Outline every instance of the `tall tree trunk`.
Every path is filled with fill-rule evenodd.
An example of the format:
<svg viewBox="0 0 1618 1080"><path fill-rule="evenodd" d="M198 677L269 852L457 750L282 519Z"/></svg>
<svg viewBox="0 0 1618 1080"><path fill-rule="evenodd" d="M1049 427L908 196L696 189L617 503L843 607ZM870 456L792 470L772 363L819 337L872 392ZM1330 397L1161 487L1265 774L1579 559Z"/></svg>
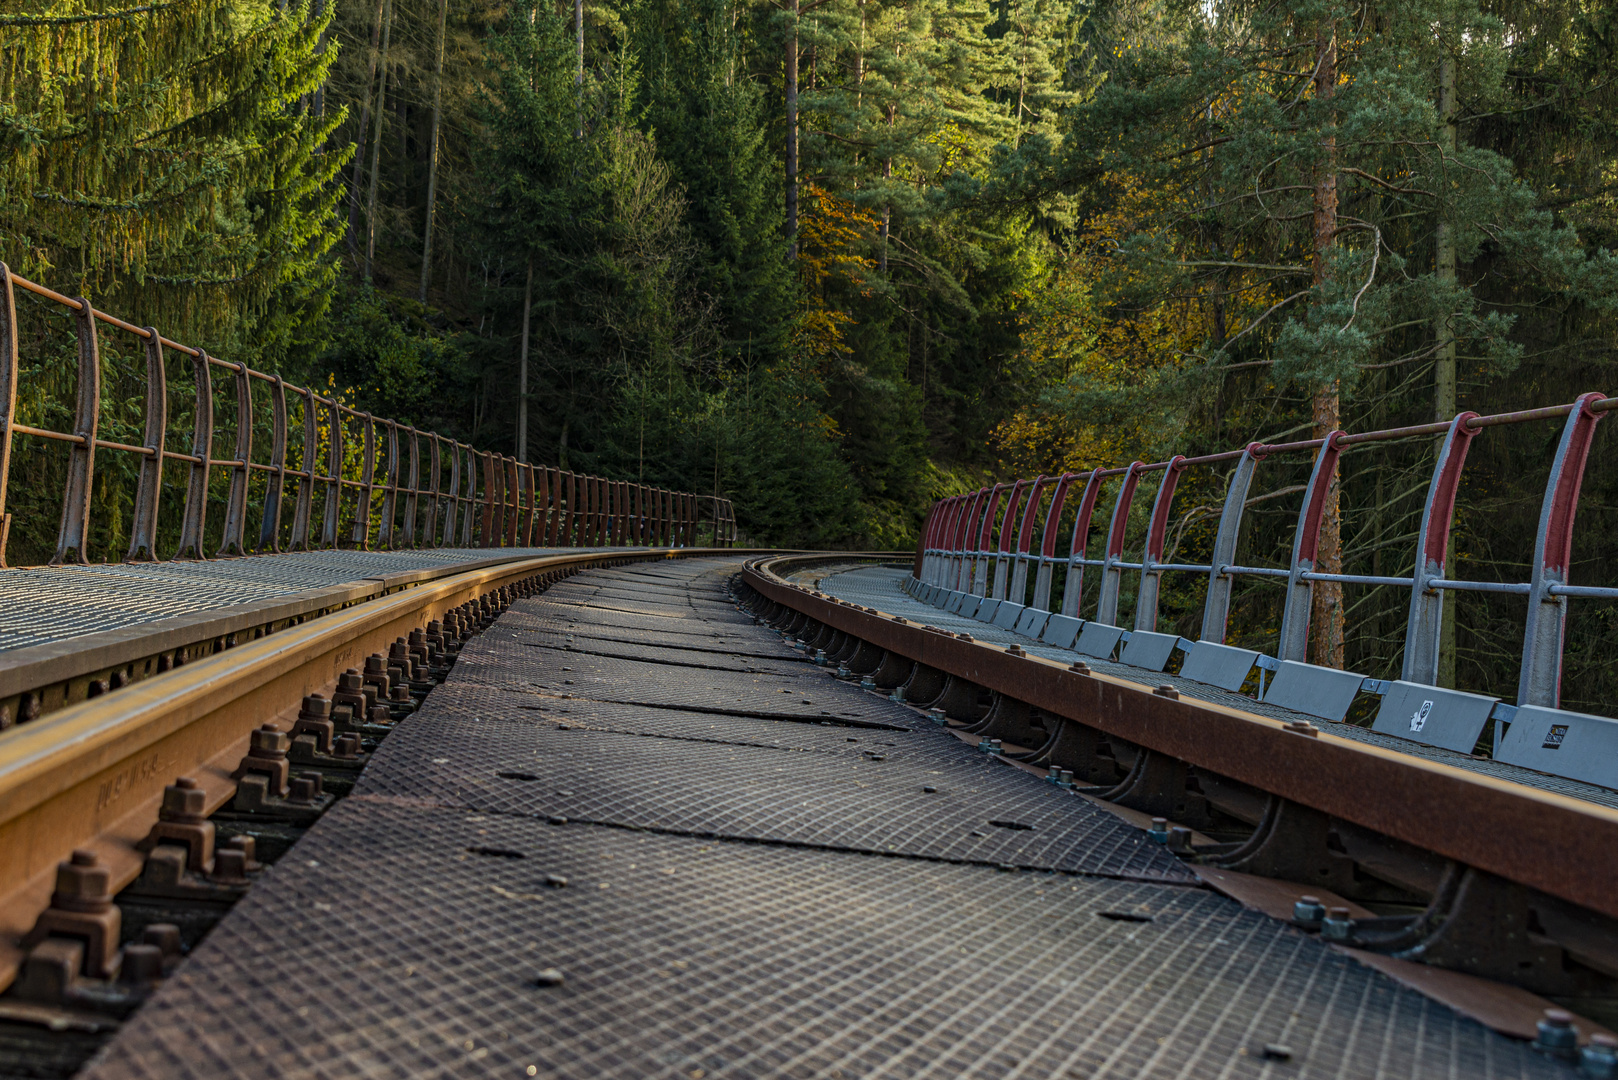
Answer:
<svg viewBox="0 0 1618 1080"><path fill-rule="evenodd" d="M1436 324L1437 349L1434 374L1435 390L1434 396L1435 418L1444 422L1452 419L1458 410L1457 350L1452 323L1447 316L1441 316ZM1453 57L1446 51L1439 63L1438 108L1439 117L1438 142L1447 167L1457 148L1455 65ZM1435 232L1435 276L1440 286L1446 288L1453 286L1457 277L1455 237L1444 206L1439 205ZM1440 627L1438 685L1453 688L1456 683L1457 622L1454 608L1461 596L1455 592L1445 602L1452 609L1445 614ZM1455 532L1453 527L1448 536L1445 565L1448 573L1453 573L1455 554Z"/></svg>
<svg viewBox="0 0 1618 1080"><path fill-rule="evenodd" d="M798 30L799 0L790 0L791 23L786 39L785 78L786 136L785 157L785 211L788 246L787 259L795 262L798 252L798 168Z"/></svg>
<svg viewBox="0 0 1618 1080"><path fill-rule="evenodd" d="M583 136L583 104L584 56L583 0L575 0L574 11L576 46L576 71L575 75L576 95L576 138L582 140Z"/></svg>
<svg viewBox="0 0 1618 1080"><path fill-rule="evenodd" d="M530 327L533 275L533 257L531 252L528 257L524 296L519 365L516 444L515 455L519 462L527 462L528 410L528 380L530 345Z"/></svg>
<svg viewBox="0 0 1618 1080"><path fill-rule="evenodd" d="M1313 267L1316 286L1323 284L1329 275L1329 258L1335 244L1338 211L1336 139L1333 133L1323 137L1313 192ZM1310 647L1313 663L1330 668L1343 666L1344 625L1343 590L1339 582L1316 581L1312 596ZM1340 494L1340 479L1334 468L1321 520L1316 565L1319 572L1340 573L1342 566ZM1333 118L1330 105L1337 82L1337 48L1334 25L1328 22L1317 36L1317 66L1314 78L1314 95L1323 106L1320 122L1328 126ZM1311 405L1315 438L1321 438L1340 427L1340 384L1336 380L1315 390Z"/></svg>
<svg viewBox="0 0 1618 1080"><path fill-rule="evenodd" d="M393 6L389 0L384 13L377 96L374 114L374 129L372 133L372 159L366 213L366 246L364 266L364 280L369 283L373 277L376 221L383 125L386 101L387 61L390 46Z"/></svg>
<svg viewBox="0 0 1618 1080"><path fill-rule="evenodd" d="M442 80L444 58L448 0L440 0L432 110L430 126L428 183L425 213L420 300L425 305L431 278L431 261L436 195L436 182L439 158L439 133L441 114Z"/></svg>
<svg viewBox="0 0 1618 1080"><path fill-rule="evenodd" d="M359 252L356 239L361 187L366 156L368 130L370 125L370 112L376 77L385 0L377 0L373 21L369 57L369 66L359 125L357 142L353 164L349 201L347 242L354 261L359 263Z"/></svg>

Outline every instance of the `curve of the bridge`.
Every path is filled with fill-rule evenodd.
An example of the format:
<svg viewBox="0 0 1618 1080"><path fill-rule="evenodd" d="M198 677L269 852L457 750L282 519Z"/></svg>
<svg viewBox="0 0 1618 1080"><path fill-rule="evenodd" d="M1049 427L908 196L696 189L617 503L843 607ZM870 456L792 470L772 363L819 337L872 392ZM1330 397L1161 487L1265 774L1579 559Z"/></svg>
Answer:
<svg viewBox="0 0 1618 1080"><path fill-rule="evenodd" d="M1163 848L1107 810L975 750L918 711L831 677L737 608L731 585L741 560L717 557L585 571L512 607L463 649L449 675L379 746L352 791L279 859L88 1067L92 1079L187 1076L816 1077L1551 1077L1566 1069L1297 930L1212 891ZM909 602L893 572L876 569L824 578L820 587L888 610Z"/></svg>

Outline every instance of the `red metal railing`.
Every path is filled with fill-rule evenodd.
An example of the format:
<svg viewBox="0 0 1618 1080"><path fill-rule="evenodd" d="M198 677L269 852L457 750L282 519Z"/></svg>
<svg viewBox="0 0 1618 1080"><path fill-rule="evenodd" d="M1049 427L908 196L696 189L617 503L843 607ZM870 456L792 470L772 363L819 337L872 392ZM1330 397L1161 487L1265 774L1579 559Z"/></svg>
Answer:
<svg viewBox="0 0 1618 1080"><path fill-rule="evenodd" d="M97 453L109 451L138 457L138 477L126 561L155 561L164 465L176 461L187 468L187 491L177 549L168 558L203 558L212 470L229 470L221 539L214 555L282 550L284 496L295 481L288 550L351 547L692 545L705 510L716 547L734 543L736 522L730 500L667 490L524 462L362 411L242 364L230 363L94 308L87 299L69 297L14 274L0 261L0 567L4 566L12 516L5 510L14 441L19 435L68 444L68 458L60 525L52 565L87 561ZM72 312L78 344L75 420L70 432L18 423L19 338L16 298L18 288ZM144 436L139 446L100 438L103 370L98 323L134 335L145 349ZM189 453L171 450L168 441L168 388L165 349L184 353L193 363L195 403ZM235 445L228 457L215 456L214 374L229 373L236 397ZM254 460L253 383L267 384L272 409L268 460ZM301 468L288 467L289 397L301 402ZM252 475L264 476L256 543L247 540ZM350 436L360 442L357 463L348 451ZM314 519L316 491L322 493L319 521Z"/></svg>
<svg viewBox="0 0 1618 1080"><path fill-rule="evenodd" d="M1410 595L1402 674L1406 682L1436 684L1446 591L1472 591L1527 596L1517 705L1558 706L1568 598L1618 599L1618 588L1569 584L1567 578L1580 485L1598 420L1618 406L1618 399L1591 392L1565 405L1487 416L1465 411L1447 422L1359 433L1333 432L1324 438L1277 444L1253 444L1239 450L1003 483L935 502L925 526L916 576L926 584L1051 611L1054 568L1067 568L1059 613L1076 618L1088 568L1101 574L1094 621L1116 626L1124 573L1139 574L1134 629L1156 630L1159 580L1166 571L1207 574L1200 640L1224 643L1234 580L1243 575L1286 579L1286 591L1277 660L1304 661L1315 582L1406 587ZM1545 489L1528 582L1459 581L1447 575L1446 559L1457 491L1471 439L1484 428L1560 419L1562 430ZM1426 493L1411 577L1331 573L1316 569L1320 525L1339 456L1349 446L1426 436L1443 439ZM1238 566L1237 542L1254 472L1267 459L1312 451L1315 465L1301 501L1288 567ZM1178 480L1187 469L1234 461L1209 563L1165 563L1165 539ZM1138 563L1125 560L1125 527L1142 476L1162 472ZM1089 556L1092 521L1104 485L1118 479L1100 558ZM1075 484L1082 484L1065 555L1056 554L1065 508ZM1039 507L1046 507L1039 550L1030 547Z"/></svg>

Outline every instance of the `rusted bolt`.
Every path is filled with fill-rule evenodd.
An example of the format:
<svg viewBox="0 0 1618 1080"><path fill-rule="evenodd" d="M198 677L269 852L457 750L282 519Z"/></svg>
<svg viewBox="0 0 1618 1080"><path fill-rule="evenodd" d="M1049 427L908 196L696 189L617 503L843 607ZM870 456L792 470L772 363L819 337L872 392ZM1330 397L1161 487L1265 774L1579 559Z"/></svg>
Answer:
<svg viewBox="0 0 1618 1080"><path fill-rule="evenodd" d="M1177 689L1173 686L1169 684L1161 684L1152 692L1156 695L1177 701L1180 695Z"/></svg>
<svg viewBox="0 0 1618 1080"><path fill-rule="evenodd" d="M1352 937L1354 924L1350 911L1347 907L1331 907L1327 911L1321 927L1322 936L1330 940L1345 941Z"/></svg>
<svg viewBox="0 0 1618 1080"><path fill-rule="evenodd" d="M1546 1010L1537 1024L1537 1035L1533 1045L1535 1049L1555 1057L1571 1060L1577 1056L1579 1030L1574 1024L1572 1015L1565 1010L1553 1008Z"/></svg>
<svg viewBox="0 0 1618 1080"><path fill-rule="evenodd" d="M1293 909L1293 922L1301 928L1313 930L1319 929L1327 911L1319 898L1311 895L1305 895L1295 901Z"/></svg>
<svg viewBox="0 0 1618 1080"><path fill-rule="evenodd" d="M930 708L927 713L928 718L936 724L942 725L947 723L947 714L945 710L941 708Z"/></svg>
<svg viewBox="0 0 1618 1080"><path fill-rule="evenodd" d="M300 717L317 720L329 719L331 714L332 702L322 694L315 693L304 696L300 713Z"/></svg>
<svg viewBox="0 0 1618 1080"><path fill-rule="evenodd" d="M333 756L341 758L356 758L360 753L363 746L358 735L350 733L339 737L335 742L333 748Z"/></svg>
<svg viewBox="0 0 1618 1080"><path fill-rule="evenodd" d="M163 952L155 945L133 943L124 947L118 981L124 985L145 986L161 978L164 959Z"/></svg>
<svg viewBox="0 0 1618 1080"><path fill-rule="evenodd" d="M182 940L178 925L165 923L154 923L146 926L142 933L141 943L157 947L164 957L178 957L182 950Z"/></svg>
<svg viewBox="0 0 1618 1080"><path fill-rule="evenodd" d="M1075 661L1070 665L1069 670L1074 673L1085 675L1089 675L1092 673L1090 667L1082 661Z"/></svg>
<svg viewBox="0 0 1618 1080"><path fill-rule="evenodd" d="M79 849L72 852L70 860L59 864L52 906L61 910L89 913L103 913L111 908L110 870L100 864L97 856L91 851Z"/></svg>
<svg viewBox="0 0 1618 1080"><path fill-rule="evenodd" d="M289 799L294 802L305 803L312 803L318 796L318 787L316 778L307 775L296 777L291 781Z"/></svg>
<svg viewBox="0 0 1618 1080"><path fill-rule="evenodd" d="M241 851L243 857L245 870L251 872L262 869L262 864L256 861L256 840L253 836L241 835L235 835L226 840L221 849Z"/></svg>
<svg viewBox="0 0 1618 1080"><path fill-rule="evenodd" d="M959 633L955 636L960 640L968 642L971 642L975 639L968 633Z"/></svg>
<svg viewBox="0 0 1618 1080"><path fill-rule="evenodd" d="M1591 1036L1588 1044L1580 1052L1580 1069L1583 1074L1596 1080L1610 1080L1618 1076L1618 1038L1604 1033L1596 1033Z"/></svg>
<svg viewBox="0 0 1618 1080"><path fill-rule="evenodd" d="M159 814L160 820L191 824L200 823L205 820L206 794L200 788L197 780L192 777L178 777L174 784L165 787Z"/></svg>
<svg viewBox="0 0 1618 1080"><path fill-rule="evenodd" d="M216 851L213 867L208 876L210 881L220 884L233 885L247 885L245 853L238 849L224 848ZM293 781L294 799L298 798L299 786L304 783L304 777Z"/></svg>
<svg viewBox="0 0 1618 1080"><path fill-rule="evenodd" d="M1304 721L1294 721L1284 724L1283 730L1309 737L1318 737L1320 733L1318 728L1310 722Z"/></svg>
<svg viewBox="0 0 1618 1080"><path fill-rule="evenodd" d="M1018 644L1012 644L1007 648L1007 653L1013 656L1024 657L1027 655L1023 647Z"/></svg>

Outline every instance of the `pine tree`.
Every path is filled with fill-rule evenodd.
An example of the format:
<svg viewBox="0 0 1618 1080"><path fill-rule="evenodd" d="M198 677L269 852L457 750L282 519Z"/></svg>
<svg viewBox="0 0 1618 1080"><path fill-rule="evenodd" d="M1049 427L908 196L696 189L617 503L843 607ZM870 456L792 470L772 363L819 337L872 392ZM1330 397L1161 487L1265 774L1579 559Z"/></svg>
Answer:
<svg viewBox="0 0 1618 1080"><path fill-rule="evenodd" d="M325 305L331 276L323 256L339 236L331 180L349 153L328 138L344 114L311 111L335 51L321 47L330 14L314 14L307 2L248 8L218 0L135 8L99 0L12 4L0 19L0 165L0 254L19 272L67 291L85 291L97 305L212 342L229 341L239 357L281 343Z"/></svg>

